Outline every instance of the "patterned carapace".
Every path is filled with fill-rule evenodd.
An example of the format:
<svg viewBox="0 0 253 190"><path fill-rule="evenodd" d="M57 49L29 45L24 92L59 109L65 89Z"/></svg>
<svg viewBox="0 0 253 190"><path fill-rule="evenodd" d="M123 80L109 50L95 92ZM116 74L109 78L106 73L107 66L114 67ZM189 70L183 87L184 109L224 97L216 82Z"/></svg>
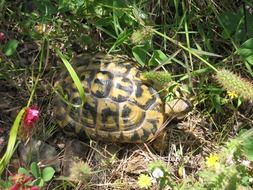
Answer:
<svg viewBox="0 0 253 190"><path fill-rule="evenodd" d="M63 127L66 133L77 134L80 136L86 135L93 139L115 142L130 142L135 143L144 142L152 138L158 129L162 126L165 117L164 110L164 105L157 91L142 80L141 74L135 63L125 56L117 55L104 55L98 54L94 56L89 56L77 57L74 63L74 67L82 83L85 93L85 104L81 107L75 107L68 104L60 98L57 98L55 111L57 120L60 126ZM73 104L81 104L81 99L79 93L67 71L61 74L59 82L56 84L61 86L63 90L65 98Z"/></svg>

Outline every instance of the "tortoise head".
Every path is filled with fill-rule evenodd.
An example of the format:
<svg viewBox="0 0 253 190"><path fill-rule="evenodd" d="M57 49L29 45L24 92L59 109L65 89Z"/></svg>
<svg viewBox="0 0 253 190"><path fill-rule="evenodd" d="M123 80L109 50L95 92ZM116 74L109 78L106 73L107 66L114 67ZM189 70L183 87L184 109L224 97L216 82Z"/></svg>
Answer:
<svg viewBox="0 0 253 190"><path fill-rule="evenodd" d="M177 98L175 99L165 103L165 114L170 117L175 117L179 119L181 119L186 114L190 111L192 110L192 105L189 100L181 98Z"/></svg>

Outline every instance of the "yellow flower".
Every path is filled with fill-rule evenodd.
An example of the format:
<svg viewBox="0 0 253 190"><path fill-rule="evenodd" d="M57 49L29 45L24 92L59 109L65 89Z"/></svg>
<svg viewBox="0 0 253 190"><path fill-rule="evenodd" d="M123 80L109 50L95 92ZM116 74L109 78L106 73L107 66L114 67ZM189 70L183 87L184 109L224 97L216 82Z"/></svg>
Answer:
<svg viewBox="0 0 253 190"><path fill-rule="evenodd" d="M140 188L146 188L146 189L150 187L151 187L152 183L152 178L147 175L143 174L141 174L138 179L138 182L137 183Z"/></svg>
<svg viewBox="0 0 253 190"><path fill-rule="evenodd" d="M219 158L218 158L217 154L210 154L209 157L206 158L206 163L207 167L210 167L211 168L216 166L218 162Z"/></svg>
<svg viewBox="0 0 253 190"><path fill-rule="evenodd" d="M34 29L36 29L34 30L40 34L43 34L46 30L46 25L41 23L40 23L36 25L35 25Z"/></svg>
<svg viewBox="0 0 253 190"><path fill-rule="evenodd" d="M234 91L227 91L228 96L232 99L239 97L238 96L238 94Z"/></svg>

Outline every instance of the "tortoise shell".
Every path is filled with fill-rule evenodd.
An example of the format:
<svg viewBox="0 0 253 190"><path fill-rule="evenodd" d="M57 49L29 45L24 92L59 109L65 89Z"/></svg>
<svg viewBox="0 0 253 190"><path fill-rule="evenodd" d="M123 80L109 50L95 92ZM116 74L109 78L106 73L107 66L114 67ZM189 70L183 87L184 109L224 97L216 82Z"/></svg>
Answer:
<svg viewBox="0 0 253 190"><path fill-rule="evenodd" d="M77 107L67 103L61 99L57 97L56 110L56 119L65 132L71 134L76 134L81 137L88 136L93 139L114 142L119 142L138 143L150 140L162 125L164 121L164 106L160 97L157 91L149 85L144 83L141 78L141 74L135 63L125 56L117 55L98 55L93 56L78 57L74 62L74 67L82 83L85 93L85 104L81 107ZM58 83L62 87L65 98L73 104L81 104L81 99L79 93L68 72L61 73L61 79Z"/></svg>

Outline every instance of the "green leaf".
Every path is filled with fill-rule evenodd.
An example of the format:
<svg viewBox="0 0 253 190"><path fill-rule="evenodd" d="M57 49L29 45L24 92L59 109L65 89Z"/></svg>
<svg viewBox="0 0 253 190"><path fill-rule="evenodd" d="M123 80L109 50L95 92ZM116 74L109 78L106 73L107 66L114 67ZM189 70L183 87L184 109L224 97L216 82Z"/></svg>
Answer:
<svg viewBox="0 0 253 190"><path fill-rule="evenodd" d="M5 181L1 179L0 180L0 189L9 189L11 187L12 183L10 180Z"/></svg>
<svg viewBox="0 0 253 190"><path fill-rule="evenodd" d="M51 180L54 175L55 171L52 167L47 167L43 169L42 174L42 179L46 182Z"/></svg>
<svg viewBox="0 0 253 190"><path fill-rule="evenodd" d="M125 2L124 1L110 0L98 0L99 3L105 6L109 7L118 8L118 9L123 8L128 8Z"/></svg>
<svg viewBox="0 0 253 190"><path fill-rule="evenodd" d="M39 179L38 181L38 185L39 187L43 187L45 183L43 179Z"/></svg>
<svg viewBox="0 0 253 190"><path fill-rule="evenodd" d="M41 178L39 178L35 180L31 183L31 185L36 186L43 187L44 185L45 184L43 179Z"/></svg>
<svg viewBox="0 0 253 190"><path fill-rule="evenodd" d="M237 189L237 177L235 173L233 176L231 176L230 180L229 180L227 185L226 185L224 189L235 190Z"/></svg>
<svg viewBox="0 0 253 190"><path fill-rule="evenodd" d="M27 177L29 174L29 173L25 168L21 167L18 169L18 173L21 174L25 174Z"/></svg>
<svg viewBox="0 0 253 190"><path fill-rule="evenodd" d="M238 51L241 57L247 61L252 65L253 65L253 38L251 38L249 39L242 44Z"/></svg>
<svg viewBox="0 0 253 190"><path fill-rule="evenodd" d="M203 55L215 57L223 57L221 55L214 53L201 50L197 49L191 48L192 51L199 55Z"/></svg>
<svg viewBox="0 0 253 190"><path fill-rule="evenodd" d="M242 185L244 186L248 186L250 183L251 178L248 176L242 176L241 180L240 180Z"/></svg>
<svg viewBox="0 0 253 190"><path fill-rule="evenodd" d="M149 61L149 66L155 66L165 63L167 60L168 62L168 57L160 50L155 50L153 53L153 54L150 60Z"/></svg>
<svg viewBox="0 0 253 190"><path fill-rule="evenodd" d="M101 26L99 27L104 26L110 26L111 24L112 18L110 17L107 17L99 19L95 22L95 24L93 25L97 26Z"/></svg>
<svg viewBox="0 0 253 190"><path fill-rule="evenodd" d="M10 131L8 143L6 151L2 158L1 157L0 164L0 176L4 170L6 166L9 162L15 150L15 143L17 146L16 141L17 135L19 127L19 125L23 117L23 115L25 112L26 108L22 108L16 117L14 122Z"/></svg>
<svg viewBox="0 0 253 190"><path fill-rule="evenodd" d="M222 14L218 15L218 17L222 23L223 25L229 33L230 35L234 33L238 27L240 20L242 16L240 13L230 12L232 11L228 11L224 12ZM227 35L226 37L228 37Z"/></svg>
<svg viewBox="0 0 253 190"><path fill-rule="evenodd" d="M147 52L144 45L136 45L138 46L134 46L132 49L132 51L133 55L138 63L143 66L147 64L148 57L147 56Z"/></svg>
<svg viewBox="0 0 253 190"><path fill-rule="evenodd" d="M10 56L14 54L18 45L19 42L17 40L11 39L13 40L10 40L7 44L5 48L4 54L7 56Z"/></svg>
<svg viewBox="0 0 253 190"><path fill-rule="evenodd" d="M77 74L70 63L69 62L66 58L60 51L59 49L56 49L56 52L57 54L61 59L69 73L71 77L74 82L74 83L77 88L80 95L82 101L80 105L76 105L72 104L73 107L79 107L83 105L85 101L85 95L83 87L81 82Z"/></svg>
<svg viewBox="0 0 253 190"><path fill-rule="evenodd" d="M108 52L109 53L118 46L124 43L128 38L131 34L131 32L129 31L124 31L120 34L119 35L116 41L113 45Z"/></svg>
<svg viewBox="0 0 253 190"><path fill-rule="evenodd" d="M31 171L31 172L35 178L39 178L40 176L40 170L36 162L33 162L30 167Z"/></svg>
<svg viewBox="0 0 253 190"><path fill-rule="evenodd" d="M251 28L252 26L251 22L246 22L248 23L242 22L244 21L244 17L246 17L248 21L252 20L252 16L246 12L245 14L244 11L242 7L237 9L239 10L237 11L226 11L219 15L218 16L219 23L220 23L223 28L223 30L221 34L225 39L230 38L231 38L236 42L241 42L245 40L246 40L246 35L251 36L251 32L247 32L245 31L245 27L247 28ZM247 35L244 34L248 33L247 34Z"/></svg>
<svg viewBox="0 0 253 190"><path fill-rule="evenodd" d="M243 148L245 155L249 160L253 161L253 139L252 137L248 137L250 138L245 139L243 143Z"/></svg>

